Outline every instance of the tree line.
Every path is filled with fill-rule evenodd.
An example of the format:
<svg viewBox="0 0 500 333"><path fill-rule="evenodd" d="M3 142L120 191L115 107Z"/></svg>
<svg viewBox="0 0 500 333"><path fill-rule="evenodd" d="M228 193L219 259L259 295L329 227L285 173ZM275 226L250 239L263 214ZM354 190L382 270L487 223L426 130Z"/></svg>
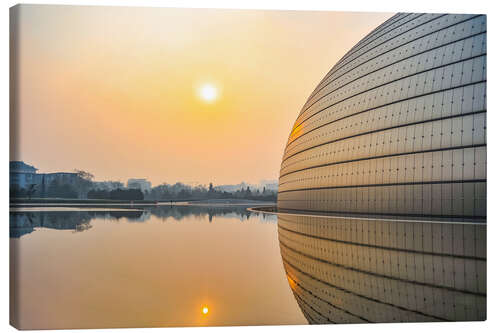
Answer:
<svg viewBox="0 0 500 333"><path fill-rule="evenodd" d="M133 200L169 201L190 200L221 199L240 199L264 201L276 201L278 192L269 190L264 187L262 191L258 189L251 190L249 186L240 189L234 192L230 192L218 189L210 183L208 187L202 185L192 186L178 182L174 184L162 184L154 187L150 190L142 191L138 189L128 189L120 182L103 182L112 185L112 188L103 189L98 183L93 181L94 176L86 171L76 170L77 175L73 182L64 181L64 179L55 179L48 183L38 184L30 184L25 188L21 188L15 185L10 187L10 197L37 198L64 198L73 199L77 198L84 199Z"/></svg>
<svg viewBox="0 0 500 333"><path fill-rule="evenodd" d="M229 192L216 189L211 182L208 187L200 185L196 186L190 186L179 182L173 185L167 184L163 184L152 188L151 191L146 191L145 195L145 199L158 201L181 200L193 200L216 199L240 199L266 201L276 201L277 197L277 193L274 191L269 191L264 187L262 191L258 190L251 190L248 185L246 189L242 188L234 192Z"/></svg>
<svg viewBox="0 0 500 333"><path fill-rule="evenodd" d="M119 200L131 200L129 201L138 200L144 200L144 195L141 190L137 189L116 189L111 191L103 190L90 190L87 194L87 199L98 199Z"/></svg>

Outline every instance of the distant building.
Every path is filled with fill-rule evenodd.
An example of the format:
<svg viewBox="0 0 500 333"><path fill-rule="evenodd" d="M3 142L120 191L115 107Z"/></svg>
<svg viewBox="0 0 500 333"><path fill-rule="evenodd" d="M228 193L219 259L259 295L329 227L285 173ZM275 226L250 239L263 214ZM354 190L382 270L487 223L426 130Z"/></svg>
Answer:
<svg viewBox="0 0 500 333"><path fill-rule="evenodd" d="M26 188L30 185L37 185L48 186L52 181L56 180L60 182L75 185L78 179L78 174L76 173L65 172L47 173L37 173L38 169L33 166L20 161L10 161L10 187L17 186L20 188Z"/></svg>
<svg viewBox="0 0 500 333"><path fill-rule="evenodd" d="M142 191L143 192L152 190L151 189L151 182L150 182L146 179L142 178L140 179L129 179L127 183L127 188L132 189L138 189Z"/></svg>
<svg viewBox="0 0 500 333"><path fill-rule="evenodd" d="M75 185L78 179L78 174L76 173L64 172L55 172L57 173L53 173L37 174L42 177L42 181L41 183L49 184L53 181L56 180L61 183Z"/></svg>
<svg viewBox="0 0 500 333"><path fill-rule="evenodd" d="M21 161L10 161L10 187L17 186L21 188L25 188L32 184L38 183L36 179L38 175L36 173L38 169Z"/></svg>

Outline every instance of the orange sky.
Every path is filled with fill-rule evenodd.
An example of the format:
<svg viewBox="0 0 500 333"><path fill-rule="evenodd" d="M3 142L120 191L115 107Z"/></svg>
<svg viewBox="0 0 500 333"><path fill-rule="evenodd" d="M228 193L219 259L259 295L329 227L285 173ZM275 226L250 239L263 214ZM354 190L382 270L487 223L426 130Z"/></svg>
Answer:
<svg viewBox="0 0 500 333"><path fill-rule="evenodd" d="M328 12L232 10L22 5L19 12L18 58L16 126L13 132L17 139L10 159L20 159L39 168L41 172L70 171L77 167L95 174L97 180L126 180L133 177L144 177L156 184L175 181L223 184L245 181L254 183L264 179L277 179L284 146L293 123L307 97L330 68L357 42L393 14ZM203 83L212 83L220 93L213 103L202 102L196 90Z"/></svg>

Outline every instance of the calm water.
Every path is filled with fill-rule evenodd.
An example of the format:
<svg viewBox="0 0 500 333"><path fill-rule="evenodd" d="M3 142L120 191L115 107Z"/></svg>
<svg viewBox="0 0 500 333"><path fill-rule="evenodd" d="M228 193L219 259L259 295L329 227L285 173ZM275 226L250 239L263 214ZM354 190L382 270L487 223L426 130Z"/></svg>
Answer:
<svg viewBox="0 0 500 333"><path fill-rule="evenodd" d="M248 212L245 207L161 206L139 211L57 208L46 208L43 212L33 208L10 212L11 236L11 286L16 291L15 320L21 328L73 328L285 324L444 321L486 320L486 221L431 221L358 217L325 217L282 213L278 216ZM207 307L208 313L202 314L203 307Z"/></svg>
<svg viewBox="0 0 500 333"><path fill-rule="evenodd" d="M48 209L44 211L11 212L11 286L17 295L15 311L20 328L75 328L230 325L287 324L303 324L307 323L291 291L280 255L276 216L251 213L240 207L231 208L166 206L143 211L98 211ZM201 314L204 306L209 309L208 314Z"/></svg>
<svg viewBox="0 0 500 333"><path fill-rule="evenodd" d="M486 320L486 221L432 221L351 217L319 217L281 214L278 219L278 231L282 257L290 285L301 308L310 323L420 322L424 321L473 321Z"/></svg>

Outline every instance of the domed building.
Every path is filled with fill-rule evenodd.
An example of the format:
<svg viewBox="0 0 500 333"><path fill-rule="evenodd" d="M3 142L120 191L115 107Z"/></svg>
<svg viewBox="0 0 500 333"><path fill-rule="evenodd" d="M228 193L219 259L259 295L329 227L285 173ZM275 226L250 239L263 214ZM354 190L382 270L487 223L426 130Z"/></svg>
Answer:
<svg viewBox="0 0 500 333"><path fill-rule="evenodd" d="M486 217L486 15L458 15L399 13L383 23L352 48L324 77L307 100L294 124L286 145L280 172L278 202L278 209L314 212L454 217Z"/></svg>
<svg viewBox="0 0 500 333"><path fill-rule="evenodd" d="M309 323L351 323L486 320L486 17L482 15L455 15L400 13L386 21L358 43L332 68L314 90L302 109L293 127L286 146L280 172L278 199L278 234L282 258L288 281L299 306Z"/></svg>

